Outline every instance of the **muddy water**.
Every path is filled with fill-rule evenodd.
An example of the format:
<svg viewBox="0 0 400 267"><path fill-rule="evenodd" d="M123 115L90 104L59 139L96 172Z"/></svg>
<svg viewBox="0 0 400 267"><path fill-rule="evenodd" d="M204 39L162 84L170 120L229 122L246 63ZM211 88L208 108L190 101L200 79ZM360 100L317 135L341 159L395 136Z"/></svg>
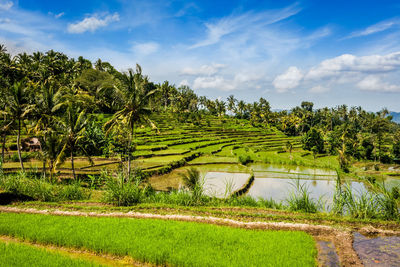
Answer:
<svg viewBox="0 0 400 267"><path fill-rule="evenodd" d="M331 241L327 241L319 240L317 243L319 247L318 264L319 262L320 266L339 267L340 263L339 258L334 245Z"/></svg>
<svg viewBox="0 0 400 267"><path fill-rule="evenodd" d="M363 262L365 266L400 266L400 237L396 236L380 237L372 238L368 238L356 232L354 235L354 241L353 246L360 258Z"/></svg>

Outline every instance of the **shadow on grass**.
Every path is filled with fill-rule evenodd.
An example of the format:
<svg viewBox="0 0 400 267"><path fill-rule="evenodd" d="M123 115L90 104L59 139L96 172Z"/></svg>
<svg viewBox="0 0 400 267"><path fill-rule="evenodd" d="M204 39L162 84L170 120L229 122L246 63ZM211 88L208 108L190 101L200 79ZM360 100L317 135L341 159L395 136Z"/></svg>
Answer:
<svg viewBox="0 0 400 267"><path fill-rule="evenodd" d="M0 195L0 205L7 205L12 203L15 202L31 201L34 200L33 198L25 195L20 195L12 193L6 192L1 192Z"/></svg>

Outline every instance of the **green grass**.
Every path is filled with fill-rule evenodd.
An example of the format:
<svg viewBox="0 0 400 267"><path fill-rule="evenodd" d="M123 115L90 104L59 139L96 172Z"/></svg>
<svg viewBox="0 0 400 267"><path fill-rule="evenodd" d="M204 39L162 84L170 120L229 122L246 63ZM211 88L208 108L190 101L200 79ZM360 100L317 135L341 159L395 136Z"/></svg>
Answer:
<svg viewBox="0 0 400 267"><path fill-rule="evenodd" d="M74 259L63 255L58 253L54 253L47 251L44 249L34 247L22 244L0 242L0 266L14 267L49 266L72 266L76 267L81 266L101 266L90 262L78 259Z"/></svg>
<svg viewBox="0 0 400 267"><path fill-rule="evenodd" d="M128 255L138 260L152 263L185 266L316 266L316 254L317 254L313 238L304 232L278 231L261 231L240 229L204 224L184 222L143 219L110 218L75 217L23 214L13 214L1 213L0 218L0 234L14 236L33 241L71 247L84 248L97 252L106 252L122 256Z"/></svg>

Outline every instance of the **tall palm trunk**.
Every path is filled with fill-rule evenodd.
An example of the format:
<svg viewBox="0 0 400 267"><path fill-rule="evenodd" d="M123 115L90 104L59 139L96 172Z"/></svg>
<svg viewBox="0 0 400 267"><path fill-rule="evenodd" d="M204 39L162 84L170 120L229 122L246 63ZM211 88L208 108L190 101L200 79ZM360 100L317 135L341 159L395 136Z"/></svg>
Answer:
<svg viewBox="0 0 400 267"><path fill-rule="evenodd" d="M2 140L2 147L1 158L1 162L4 163L5 153L6 136L6 133L3 133Z"/></svg>
<svg viewBox="0 0 400 267"><path fill-rule="evenodd" d="M129 138L128 147L128 176L130 179L131 173L131 155L133 151L131 147L132 147L132 140L136 138L135 125L136 124L133 124L131 129L131 133Z"/></svg>
<svg viewBox="0 0 400 267"><path fill-rule="evenodd" d="M131 169L131 150L132 136L132 132L129 136L128 147L128 163L127 170L128 176L130 179Z"/></svg>
<svg viewBox="0 0 400 267"><path fill-rule="evenodd" d="M53 180L53 176L54 172L53 167L54 169L54 162L51 158L49 164L50 177L50 180Z"/></svg>
<svg viewBox="0 0 400 267"><path fill-rule="evenodd" d="M18 128L17 141L17 145L18 155L21 167L22 172L26 172L25 171L21 155L21 143L20 143L21 121L22 120L18 119Z"/></svg>
<svg viewBox="0 0 400 267"><path fill-rule="evenodd" d="M42 153L43 159L42 174L45 179L46 177L46 164L47 162L46 157L43 151L41 143L40 144L40 150ZM44 143L46 142L46 138L44 135L43 141Z"/></svg>
<svg viewBox="0 0 400 267"><path fill-rule="evenodd" d="M71 166L73 174L73 177L75 181L76 179L76 175L74 165L74 159L73 150L74 150L72 146L71 149L71 154L70 152L71 158Z"/></svg>

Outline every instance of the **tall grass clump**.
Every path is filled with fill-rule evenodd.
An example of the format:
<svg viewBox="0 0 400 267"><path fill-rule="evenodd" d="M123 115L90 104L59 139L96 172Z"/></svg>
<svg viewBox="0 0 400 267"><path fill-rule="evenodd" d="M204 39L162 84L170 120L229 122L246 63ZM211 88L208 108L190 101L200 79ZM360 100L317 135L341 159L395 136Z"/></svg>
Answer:
<svg viewBox="0 0 400 267"><path fill-rule="evenodd" d="M393 220L397 220L400 219L399 199L398 187L393 187L391 191L390 191L386 188L384 183L375 183L375 187L378 191L377 198L377 202L380 208L380 212L383 219Z"/></svg>
<svg viewBox="0 0 400 267"><path fill-rule="evenodd" d="M300 179L295 179L294 183L290 183L294 187L294 191L290 193L289 197L286 200L288 204L288 208L293 211L300 211L304 212L313 213L317 212L320 205L320 201L319 200L317 204L313 199L311 199L309 190L306 184L302 184L300 183Z"/></svg>
<svg viewBox="0 0 400 267"><path fill-rule="evenodd" d="M384 183L378 183L371 179L364 179L371 189L371 191L354 191L348 183L342 183L340 175L338 173L336 181L336 187L334 197L334 203L332 211L334 214L347 215L355 218L366 219L373 219L378 218L388 220L397 220L400 218L398 201L397 198L396 189L390 191L385 187Z"/></svg>
<svg viewBox="0 0 400 267"><path fill-rule="evenodd" d="M201 178L200 172L196 169L192 167L192 168L188 169L186 173L182 174L181 175L183 181L186 188L191 192L193 199L194 202L200 202L204 194L204 179Z"/></svg>
<svg viewBox="0 0 400 267"><path fill-rule="evenodd" d="M20 196L29 197L33 199L33 200L49 202L57 201L74 200L79 200L88 199L90 196L90 192L82 187L77 183L70 185L62 185L54 184L50 183L43 178L29 177L29 175L25 173L17 173L19 174L5 175L0 175L0 188L7 192Z"/></svg>
<svg viewBox="0 0 400 267"><path fill-rule="evenodd" d="M143 190L140 186L140 180L135 178L135 176L130 176L126 177L121 171L116 177L111 175L106 178L105 191L106 189L105 201L112 203L118 206L128 206L140 203L143 195Z"/></svg>

